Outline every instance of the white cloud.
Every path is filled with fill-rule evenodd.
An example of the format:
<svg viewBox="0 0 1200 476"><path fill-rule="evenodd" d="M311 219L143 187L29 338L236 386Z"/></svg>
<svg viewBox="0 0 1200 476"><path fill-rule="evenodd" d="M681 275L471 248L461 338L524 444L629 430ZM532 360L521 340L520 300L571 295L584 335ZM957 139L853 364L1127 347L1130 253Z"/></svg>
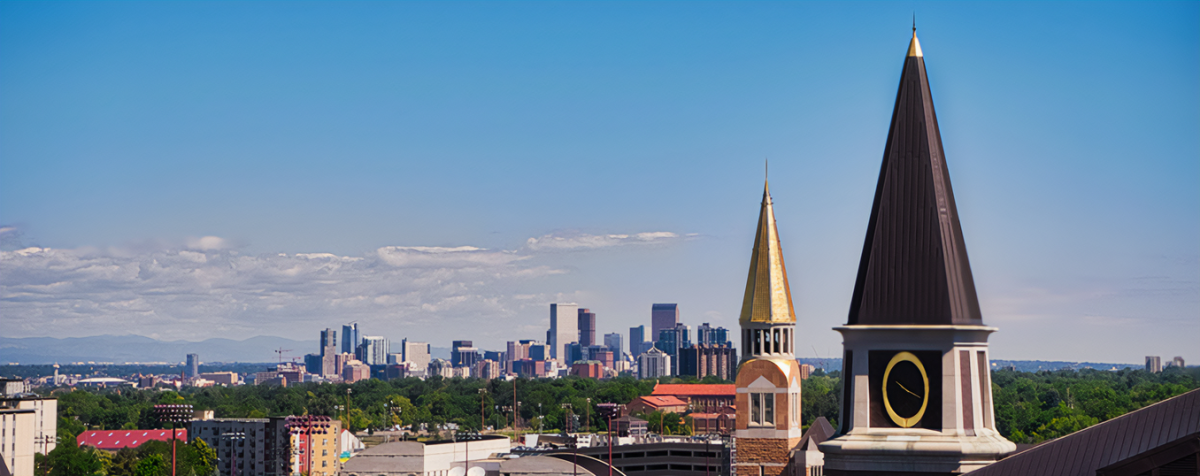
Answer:
<svg viewBox="0 0 1200 476"><path fill-rule="evenodd" d="M175 246L163 245L102 249L90 248L68 249L28 248L0 252L0 316L6 336L75 336L134 333L172 339L197 340L214 337L244 338L261 334L310 339L321 328L355 320L381 334L443 340L441 333L464 332L477 339L489 335L512 337L513 326L545 317L547 304L563 293L577 293L559 279L544 279L566 273L560 260L535 259L540 250L595 249L627 244L664 242L679 237L672 233L645 233L629 235L601 235L547 236L531 240L525 249L510 251L464 246L456 248L387 246L357 257L324 253L274 253L251 256L240 253L230 241L219 237L196 238Z"/></svg>
<svg viewBox="0 0 1200 476"><path fill-rule="evenodd" d="M578 233L562 234L551 234L527 239L526 248L536 251L547 250L580 250L604 248L618 246L644 244L659 244L679 239L680 235L670 232L645 232L634 234L619 234L595 235Z"/></svg>

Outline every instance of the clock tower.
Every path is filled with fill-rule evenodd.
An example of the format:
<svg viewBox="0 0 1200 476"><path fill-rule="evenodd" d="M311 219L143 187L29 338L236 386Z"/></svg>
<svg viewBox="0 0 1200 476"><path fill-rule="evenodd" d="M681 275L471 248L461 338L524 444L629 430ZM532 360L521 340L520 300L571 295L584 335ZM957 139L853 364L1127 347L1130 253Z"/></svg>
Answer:
<svg viewBox="0 0 1200 476"><path fill-rule="evenodd" d="M1015 445L997 434L994 421L987 338L996 329L983 323L945 159L922 51L914 30L903 69L846 326L834 328L844 337L842 401L839 436L820 445L828 476L863 474L961 474L984 466L1015 450Z"/></svg>

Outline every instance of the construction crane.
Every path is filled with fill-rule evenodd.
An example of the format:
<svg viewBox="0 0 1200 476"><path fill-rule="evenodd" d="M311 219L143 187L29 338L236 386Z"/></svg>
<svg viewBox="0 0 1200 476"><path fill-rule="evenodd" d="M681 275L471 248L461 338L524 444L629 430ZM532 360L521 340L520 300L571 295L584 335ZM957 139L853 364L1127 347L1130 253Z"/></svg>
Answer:
<svg viewBox="0 0 1200 476"><path fill-rule="evenodd" d="M282 357L284 353L293 351L290 349L283 349L281 346L279 349L272 351L278 354L279 359L279 363L282 364L283 357Z"/></svg>

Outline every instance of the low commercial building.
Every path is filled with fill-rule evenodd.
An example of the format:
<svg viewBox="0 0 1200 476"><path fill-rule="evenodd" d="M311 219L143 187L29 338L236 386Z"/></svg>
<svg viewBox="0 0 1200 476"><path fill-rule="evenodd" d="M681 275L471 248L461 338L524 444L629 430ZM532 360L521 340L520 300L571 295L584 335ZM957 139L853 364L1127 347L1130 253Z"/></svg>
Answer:
<svg viewBox="0 0 1200 476"><path fill-rule="evenodd" d="M484 435L468 441L446 441L432 442L398 441L383 444L364 450L344 463L342 468L337 474L341 476L372 476L449 475L453 469L456 474L499 474L500 460L491 459L492 455L509 453L510 439L504 436Z"/></svg>
<svg viewBox="0 0 1200 476"><path fill-rule="evenodd" d="M225 372L209 372L200 374L200 378L211 381L218 385L231 386L240 384L240 379L237 373L229 371ZM298 377L297 382L301 381ZM301 374L302 375L304 371L302 369Z"/></svg>

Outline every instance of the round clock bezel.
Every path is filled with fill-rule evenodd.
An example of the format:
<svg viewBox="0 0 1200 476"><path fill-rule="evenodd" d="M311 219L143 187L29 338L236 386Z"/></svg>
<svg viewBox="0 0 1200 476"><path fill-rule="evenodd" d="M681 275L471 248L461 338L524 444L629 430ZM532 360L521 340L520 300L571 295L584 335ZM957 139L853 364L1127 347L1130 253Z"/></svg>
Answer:
<svg viewBox="0 0 1200 476"><path fill-rule="evenodd" d="M882 392L884 407L892 421L902 428L911 428L920 422L927 408L929 399L929 379L923 364L915 355L910 352L905 351L895 354L889 362L883 375L883 386ZM889 381L890 373L896 364L903 361L911 362L917 367L921 374L924 386L923 399L920 409L915 415L907 418L899 416L894 410L891 405L888 398L888 394L886 386Z"/></svg>

